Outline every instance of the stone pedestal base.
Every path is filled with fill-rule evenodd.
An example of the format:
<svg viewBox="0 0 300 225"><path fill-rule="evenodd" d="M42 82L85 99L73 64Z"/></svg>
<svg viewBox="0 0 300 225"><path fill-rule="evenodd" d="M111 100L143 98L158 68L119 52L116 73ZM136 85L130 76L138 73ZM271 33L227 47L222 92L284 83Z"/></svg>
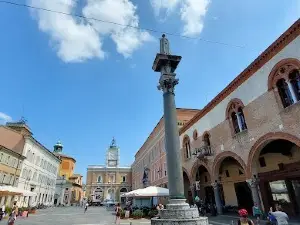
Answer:
<svg viewBox="0 0 300 225"><path fill-rule="evenodd" d="M185 199L174 199L169 201L171 202L167 205L167 209L164 209L159 212L160 216L160 218L155 218L151 219L151 225L208 225L208 218L206 217L201 217L200 218L199 213L197 208L190 208L188 204L186 202L185 204Z"/></svg>

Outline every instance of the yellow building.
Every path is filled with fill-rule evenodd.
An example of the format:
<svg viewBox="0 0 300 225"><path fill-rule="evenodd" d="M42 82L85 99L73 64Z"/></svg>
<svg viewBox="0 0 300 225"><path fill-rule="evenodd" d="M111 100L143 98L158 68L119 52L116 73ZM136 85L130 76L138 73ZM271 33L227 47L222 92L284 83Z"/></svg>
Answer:
<svg viewBox="0 0 300 225"><path fill-rule="evenodd" d="M88 166L87 171L86 192L86 196L94 203L98 203L109 199L120 202L124 202L126 200L120 197L122 193L125 193L131 190L131 179L132 174L131 171L131 167L125 167L119 166L119 149L116 145L114 138L111 144L107 151L106 156L106 165L94 165Z"/></svg>
<svg viewBox="0 0 300 225"><path fill-rule="evenodd" d="M0 145L0 185L16 186L18 185L18 181L20 176L22 163L25 158L25 157L15 151L12 150ZM12 200L13 196L7 196L7 194L3 196L0 195L1 200L0 201L1 205L5 204L6 205L10 205Z"/></svg>
<svg viewBox="0 0 300 225"><path fill-rule="evenodd" d="M82 176L79 174L74 174L75 164L76 166L76 161L73 157L63 154L62 155L63 146L60 141L54 146L54 153L61 161L61 162L56 183L56 191L54 204L59 205L59 204L63 205L78 204L82 201L83 195L82 180Z"/></svg>

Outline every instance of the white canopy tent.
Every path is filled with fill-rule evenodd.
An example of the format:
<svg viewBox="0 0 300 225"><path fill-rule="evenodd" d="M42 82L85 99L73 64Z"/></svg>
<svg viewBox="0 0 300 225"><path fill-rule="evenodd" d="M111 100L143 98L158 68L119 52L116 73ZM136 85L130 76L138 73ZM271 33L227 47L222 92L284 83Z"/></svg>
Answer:
<svg viewBox="0 0 300 225"><path fill-rule="evenodd" d="M33 192L26 190L11 186L0 186L0 195L1 193L6 194L16 195L31 196L36 196L37 194Z"/></svg>
<svg viewBox="0 0 300 225"><path fill-rule="evenodd" d="M124 194L120 197L164 197L169 196L169 189L164 188L160 187L153 186L149 186L149 187L142 189L138 189Z"/></svg>

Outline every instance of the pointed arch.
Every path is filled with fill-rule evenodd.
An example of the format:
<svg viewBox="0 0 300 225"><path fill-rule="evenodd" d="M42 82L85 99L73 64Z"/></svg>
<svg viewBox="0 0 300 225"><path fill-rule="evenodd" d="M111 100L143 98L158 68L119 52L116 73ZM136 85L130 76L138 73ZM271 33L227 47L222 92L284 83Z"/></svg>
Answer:
<svg viewBox="0 0 300 225"><path fill-rule="evenodd" d="M288 79L288 75L294 70L300 70L300 62L298 59L294 58L287 58L280 61L274 66L269 75L268 80L268 89L269 91L275 88L276 86L277 81L278 81L283 78L286 79Z"/></svg>

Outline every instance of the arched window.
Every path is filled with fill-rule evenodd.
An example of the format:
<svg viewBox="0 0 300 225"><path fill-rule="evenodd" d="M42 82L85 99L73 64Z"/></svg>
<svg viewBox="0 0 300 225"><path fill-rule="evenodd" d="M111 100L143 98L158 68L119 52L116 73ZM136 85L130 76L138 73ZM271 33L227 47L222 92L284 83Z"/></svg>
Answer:
<svg viewBox="0 0 300 225"><path fill-rule="evenodd" d="M230 126L232 130L232 133L235 134L239 133L245 130L247 130L247 126L243 110L244 106L241 100L237 99L234 99L230 101L227 107L226 114L226 118L229 119L230 122Z"/></svg>
<svg viewBox="0 0 300 225"><path fill-rule="evenodd" d="M210 147L211 145L210 141L210 137L209 133L205 133L203 137L203 139L204 145Z"/></svg>
<svg viewBox="0 0 300 225"><path fill-rule="evenodd" d="M300 61L296 59L284 59L275 65L271 72L269 76L268 82L268 86L269 90L276 89L277 89L279 97L284 108L285 108L299 101L300 99Z"/></svg>
<svg viewBox="0 0 300 225"><path fill-rule="evenodd" d="M97 183L102 183L102 176L98 176Z"/></svg>
<svg viewBox="0 0 300 225"><path fill-rule="evenodd" d="M183 145L185 156L187 159L191 158L191 151L190 138L187 136L186 135L183 141Z"/></svg>

